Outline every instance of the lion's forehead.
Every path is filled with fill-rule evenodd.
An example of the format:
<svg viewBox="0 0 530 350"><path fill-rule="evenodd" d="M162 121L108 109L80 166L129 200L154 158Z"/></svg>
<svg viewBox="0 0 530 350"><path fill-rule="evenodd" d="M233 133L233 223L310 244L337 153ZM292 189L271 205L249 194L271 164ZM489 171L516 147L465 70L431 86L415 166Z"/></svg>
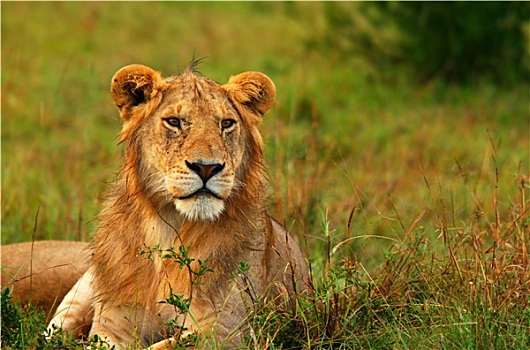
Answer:
<svg viewBox="0 0 530 350"><path fill-rule="evenodd" d="M163 99L160 108L168 113L181 116L192 117L195 115L202 117L210 116L215 118L224 116L229 113L236 113L231 102L222 86L215 82L203 77L198 77L194 75L186 75L169 78L166 82L166 86Z"/></svg>

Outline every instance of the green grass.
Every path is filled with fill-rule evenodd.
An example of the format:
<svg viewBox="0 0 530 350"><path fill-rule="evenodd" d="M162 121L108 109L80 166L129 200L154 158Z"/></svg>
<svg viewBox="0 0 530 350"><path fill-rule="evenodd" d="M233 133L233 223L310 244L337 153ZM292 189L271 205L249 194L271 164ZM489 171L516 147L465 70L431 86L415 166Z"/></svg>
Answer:
<svg viewBox="0 0 530 350"><path fill-rule="evenodd" d="M375 64L359 55L346 60L319 43L327 28L319 3L45 3L2 3L2 244L38 239L89 240L104 191L118 169L120 149L115 138L120 129L120 119L109 93L110 78L120 67L134 62L149 65L167 75L177 73L194 55L207 57L200 72L218 81L245 70L262 70L274 80L278 91L277 102L262 124L271 181L271 213L293 230L311 263L315 295L301 300L299 312L292 314L265 305L252 321L255 338L248 341L248 348L361 349L524 349L530 346L529 183L529 139L528 86L498 87L483 81L460 88L435 81L418 87L397 67L391 78L378 72ZM33 339L38 325L18 330ZM38 225L33 238L35 217Z"/></svg>

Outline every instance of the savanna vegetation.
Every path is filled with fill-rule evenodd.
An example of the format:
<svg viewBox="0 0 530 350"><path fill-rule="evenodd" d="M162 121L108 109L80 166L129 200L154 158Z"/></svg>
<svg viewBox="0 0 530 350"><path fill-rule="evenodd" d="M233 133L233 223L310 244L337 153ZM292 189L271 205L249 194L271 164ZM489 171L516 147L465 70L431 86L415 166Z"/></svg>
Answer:
<svg viewBox="0 0 530 350"><path fill-rule="evenodd" d="M247 70L260 70L274 79L278 91L277 102L262 124L270 175L270 211L296 235L311 265L314 295L301 298L295 314L263 303L248 319L252 330L245 346L254 349L526 349L530 347L530 216L529 73L530 5L526 3L278 3L82 2L2 2L2 19L2 244L41 239L89 240L105 189L119 168L120 147L115 144L121 121L109 94L110 77L123 65L138 62L155 68L167 75L178 73L194 55L206 58L199 70L206 76L223 83L230 75ZM43 341L44 317L38 310L10 303L8 290L2 291L2 348L80 348L81 344L65 337L48 344Z"/></svg>

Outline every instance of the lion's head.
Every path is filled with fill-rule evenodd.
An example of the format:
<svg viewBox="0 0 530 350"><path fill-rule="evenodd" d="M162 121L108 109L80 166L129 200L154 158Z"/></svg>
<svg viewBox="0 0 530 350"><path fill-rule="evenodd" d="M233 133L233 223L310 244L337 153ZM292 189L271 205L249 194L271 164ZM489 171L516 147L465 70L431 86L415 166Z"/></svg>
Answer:
<svg viewBox="0 0 530 350"><path fill-rule="evenodd" d="M248 165L254 161L259 163L262 156L262 142L256 127L274 102L275 90L273 82L264 74L257 72L245 72L230 78L227 84L223 85L195 74L193 63L179 76L163 79L159 73L144 65L130 65L119 70L112 79L111 90L112 96L121 114L124 123L120 139L129 143L126 152L126 164L124 171L129 172L128 183L129 193L143 192L155 206L173 205L187 220L215 221L248 182L246 178L263 167L259 164Z"/></svg>

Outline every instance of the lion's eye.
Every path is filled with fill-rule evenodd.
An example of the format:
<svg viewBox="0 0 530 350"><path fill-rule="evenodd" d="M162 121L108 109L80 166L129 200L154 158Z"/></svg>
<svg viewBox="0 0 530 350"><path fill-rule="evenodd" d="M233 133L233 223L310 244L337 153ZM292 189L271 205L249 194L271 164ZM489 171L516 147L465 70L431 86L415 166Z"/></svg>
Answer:
<svg viewBox="0 0 530 350"><path fill-rule="evenodd" d="M181 129L181 121L179 118L175 117L168 117L170 118L165 118L163 119L166 124L171 127Z"/></svg>
<svg viewBox="0 0 530 350"><path fill-rule="evenodd" d="M231 119L225 119L221 121L221 125L222 129L226 130L227 129L231 128L236 122L235 120Z"/></svg>

